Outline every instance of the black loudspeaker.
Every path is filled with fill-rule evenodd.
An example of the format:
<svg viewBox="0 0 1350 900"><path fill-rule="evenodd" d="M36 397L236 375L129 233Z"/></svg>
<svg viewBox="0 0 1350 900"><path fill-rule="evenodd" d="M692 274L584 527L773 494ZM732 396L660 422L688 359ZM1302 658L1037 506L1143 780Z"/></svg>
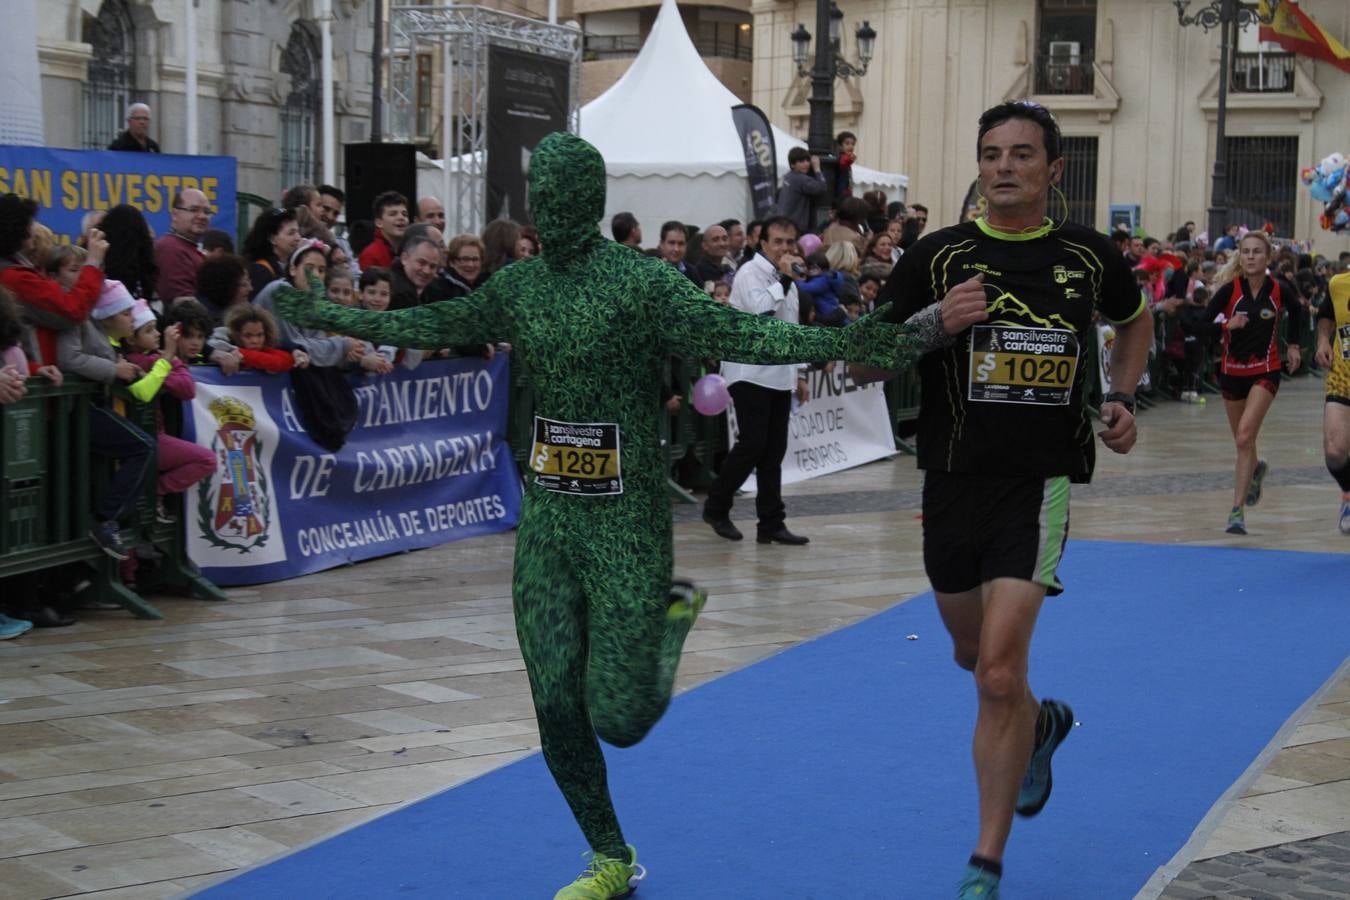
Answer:
<svg viewBox="0 0 1350 900"><path fill-rule="evenodd" d="M373 219L373 200L386 191L397 191L408 199L409 222L415 217L417 197L416 166L416 150L413 144L385 143L350 143L344 145L345 190L346 194L345 215L348 223Z"/></svg>

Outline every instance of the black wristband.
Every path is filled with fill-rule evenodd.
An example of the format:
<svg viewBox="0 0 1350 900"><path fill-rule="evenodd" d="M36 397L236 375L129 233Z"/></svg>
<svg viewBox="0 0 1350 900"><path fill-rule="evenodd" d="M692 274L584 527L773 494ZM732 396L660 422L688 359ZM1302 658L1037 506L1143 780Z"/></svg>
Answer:
<svg viewBox="0 0 1350 900"><path fill-rule="evenodd" d="M1135 402L1135 395L1131 393L1113 391L1106 394L1103 399L1103 403L1114 402L1121 404L1133 415L1136 409Z"/></svg>

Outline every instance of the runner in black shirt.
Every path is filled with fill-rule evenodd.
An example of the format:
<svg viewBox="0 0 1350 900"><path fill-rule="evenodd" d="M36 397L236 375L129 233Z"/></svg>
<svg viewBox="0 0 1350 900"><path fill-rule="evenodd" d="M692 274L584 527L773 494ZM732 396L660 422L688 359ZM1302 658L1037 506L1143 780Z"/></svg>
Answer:
<svg viewBox="0 0 1350 900"><path fill-rule="evenodd" d="M980 706L973 745L980 800L980 834L959 889L959 897L997 900L1002 858L1015 810L1026 817L1038 813L1051 793L1050 757L1073 725L1073 712L1059 700L1035 701L1027 681L1030 642L1043 597L1063 590L1055 572L1067 533L1069 483L1088 481L1094 465L1094 437L1083 403L1088 341L1095 340L1094 313L1118 323L1111 370L1123 387L1138 384L1152 339L1152 325L1128 268L1106 239L1084 228L1047 219L1049 193L1064 169L1058 126L1045 108L1019 101L985 111L979 127L979 185L989 207L986 219L941 230L919 241L900 258L879 300L893 299L893 317L917 324L937 349L920 361L922 388L918 434L920 467L924 469L924 562L960 666L973 672ZM1128 452L1136 439L1132 394L1109 393L1102 408L1104 444L1118 453ZM854 379L872 380L881 374L856 369Z"/></svg>
<svg viewBox="0 0 1350 900"><path fill-rule="evenodd" d="M1304 319L1297 290L1285 280L1268 274L1267 269L1274 255L1271 240L1264 231L1251 231L1242 237L1234 254L1217 279L1220 284L1202 318L1213 335L1223 337L1220 382L1226 412L1237 448L1233 507L1228 517L1227 533L1246 535L1244 506L1254 506L1260 499L1268 464L1257 456L1256 442L1259 430L1278 390L1282 366L1279 348L1282 318L1287 314L1289 322L1287 351L1290 372L1297 370L1301 361L1299 344Z"/></svg>

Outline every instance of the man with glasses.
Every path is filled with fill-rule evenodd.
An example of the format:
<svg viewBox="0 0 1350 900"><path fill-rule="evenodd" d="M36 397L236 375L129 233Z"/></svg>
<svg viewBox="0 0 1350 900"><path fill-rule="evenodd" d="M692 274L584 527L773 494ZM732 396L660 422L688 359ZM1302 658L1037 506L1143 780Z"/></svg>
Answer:
<svg viewBox="0 0 1350 900"><path fill-rule="evenodd" d="M171 203L170 230L155 242L155 261L158 268L157 292L166 309L177 296L195 297L197 274L204 258L198 246L208 229L214 209L209 203L204 193L195 189L186 189L174 194Z"/></svg>
<svg viewBox="0 0 1350 900"><path fill-rule="evenodd" d="M123 132L108 146L108 150L119 151L160 153L160 146L148 136L151 120L151 112L148 105L138 102L130 105L127 112L127 129Z"/></svg>
<svg viewBox="0 0 1350 900"><path fill-rule="evenodd" d="M1059 127L1050 112L1035 103L1010 102L989 109L980 117L977 140L978 184L988 210L978 219L942 229L915 243L899 260L876 302L893 301L892 317L918 327L932 349L920 360L919 467L925 470L922 502L924 563L959 666L973 673L979 708L972 743L979 797L978 838L958 890L962 900L995 900L1014 812L1027 818L1039 813L1051 794L1051 755L1074 727L1073 711L1062 701L1035 699L1028 682L1030 645L1043 598L1063 591L1057 572L1068 533L1070 483L1088 483L1094 468L1096 438L1116 453L1128 453L1136 439L1133 393L1108 390L1100 409L1105 429L1095 436L1083 403L1097 315L1117 328L1110 365L1115 384L1131 392L1144 368L1154 329L1129 269L1107 239L1089 228L1048 218L1049 196L1065 170ZM873 380L872 373L854 371L855 380Z"/></svg>

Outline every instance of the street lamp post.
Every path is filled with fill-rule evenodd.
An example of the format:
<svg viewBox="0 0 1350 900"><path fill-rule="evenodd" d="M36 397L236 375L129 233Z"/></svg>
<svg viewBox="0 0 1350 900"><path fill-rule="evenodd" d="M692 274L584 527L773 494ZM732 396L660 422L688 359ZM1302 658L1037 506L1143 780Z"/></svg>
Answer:
<svg viewBox="0 0 1350 900"><path fill-rule="evenodd" d="M800 22L790 36L793 43L793 58L800 77L811 76L811 85L808 145L811 153L820 158L822 171L827 187L827 196L832 204L838 162L833 145L834 79L864 76L873 55L877 33L866 20L855 32L858 54L858 64L849 63L841 53L842 12L832 0L816 0L816 33L829 38L817 40L812 67L808 71L806 63L810 55L811 35Z"/></svg>
<svg viewBox="0 0 1350 900"><path fill-rule="evenodd" d="M1260 23L1267 24L1272 20L1281 0L1269 0L1267 13L1262 16L1256 4L1235 0L1213 0L1193 15L1186 14L1191 0L1174 0L1180 26L1200 25L1206 32L1217 26L1220 30L1220 66L1216 128L1216 146L1207 226L1211 246L1223 235L1228 225L1226 137L1226 111L1229 82L1231 77L1230 62L1235 35L1238 28Z"/></svg>

